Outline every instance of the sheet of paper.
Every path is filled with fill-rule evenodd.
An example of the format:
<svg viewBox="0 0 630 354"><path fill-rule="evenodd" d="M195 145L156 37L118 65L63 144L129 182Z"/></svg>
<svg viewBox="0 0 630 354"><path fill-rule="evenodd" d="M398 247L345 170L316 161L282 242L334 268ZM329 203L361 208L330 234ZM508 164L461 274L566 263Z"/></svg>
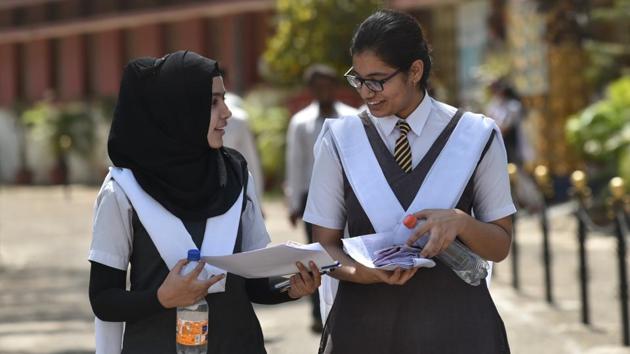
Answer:
<svg viewBox="0 0 630 354"><path fill-rule="evenodd" d="M201 258L209 264L245 278L259 278L292 274L298 272L296 262L301 262L308 267L308 262L312 260L321 269L325 269L337 263L325 250L319 243L301 244L294 242L288 242L284 244L274 245L262 249L222 256L204 256Z"/></svg>
<svg viewBox="0 0 630 354"><path fill-rule="evenodd" d="M383 266L376 266L374 262L377 252L383 249L390 247L394 245L394 235L390 232L385 232L346 238L342 239L344 251L357 262L367 267L386 270L393 270L398 267L405 268L433 267L435 264L434 260L423 258L413 258L413 267L406 262L399 264L394 263Z"/></svg>

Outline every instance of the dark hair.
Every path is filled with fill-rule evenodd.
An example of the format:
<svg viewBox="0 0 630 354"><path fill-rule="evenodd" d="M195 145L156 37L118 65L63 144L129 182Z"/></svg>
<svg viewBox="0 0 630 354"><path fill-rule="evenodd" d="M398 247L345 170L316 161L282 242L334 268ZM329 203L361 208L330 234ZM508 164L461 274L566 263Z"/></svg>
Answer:
<svg viewBox="0 0 630 354"><path fill-rule="evenodd" d="M349 54L354 55L368 50L372 51L382 60L389 65L407 72L412 63L418 59L423 61L424 65L423 75L419 83L420 89L426 89L431 67L430 50L419 23L415 18L408 14L397 11L384 9L377 11L362 22L354 34Z"/></svg>

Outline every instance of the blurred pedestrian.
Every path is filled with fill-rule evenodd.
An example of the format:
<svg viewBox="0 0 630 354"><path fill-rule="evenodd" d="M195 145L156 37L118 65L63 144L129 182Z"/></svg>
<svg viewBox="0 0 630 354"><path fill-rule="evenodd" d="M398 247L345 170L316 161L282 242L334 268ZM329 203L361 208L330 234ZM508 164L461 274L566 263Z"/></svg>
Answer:
<svg viewBox="0 0 630 354"><path fill-rule="evenodd" d="M223 137L224 145L241 153L247 162L248 168L253 177L258 199L262 200L264 189L264 180L258 151L255 139L250 127L249 115L243 106L242 98L231 92L226 92L225 102L232 113L230 122L225 129L225 134Z"/></svg>
<svg viewBox="0 0 630 354"><path fill-rule="evenodd" d="M395 231L408 213L424 222L405 243L412 246L422 235L426 241L420 253L421 257L430 258L440 254L457 238L485 260L501 261L508 255L511 239L511 216L515 211L510 194L505 152L494 121L477 114L467 113L433 99L426 92L431 66L428 44L416 19L405 13L382 9L368 17L356 30L351 44L352 66L345 76L368 106L369 112L326 122L315 148L315 160L304 220L313 224L313 235L342 266L329 275L339 280L338 290L326 322L319 353L351 353L444 354L467 353L501 354L510 353L505 330L485 283L475 286L469 285L438 259L434 268L385 270L366 267L349 257L342 249L342 238Z"/></svg>
<svg viewBox="0 0 630 354"><path fill-rule="evenodd" d="M292 116L287 132L285 194L288 200L289 220L292 226L296 227L303 214L313 168L313 146L326 118L333 118L356 114L357 110L338 101L335 93L337 88L338 76L334 69L324 64L315 64L305 69L304 81L315 98L309 105ZM313 320L312 331L321 332L322 326L319 304L319 297L317 293L312 296L312 316ZM311 223L305 223L305 227L308 241L313 242Z"/></svg>
<svg viewBox="0 0 630 354"><path fill-rule="evenodd" d="M506 82L505 79L499 79L491 84L490 88L491 92L491 96L486 109L487 116L495 120L500 129L503 138L507 153L508 161L521 166L525 156L529 154L528 150L530 146L525 138L522 125L526 116L526 111L519 96L513 87Z"/></svg>
<svg viewBox="0 0 630 354"><path fill-rule="evenodd" d="M224 101L225 90L217 62L188 51L180 51L161 58L142 58L131 61L125 68L108 143L108 151L114 166L105 180L96 201L92 241L89 257L91 263L89 297L95 316L97 354L141 353L171 354L176 352L175 336L176 308L192 305L205 298L209 305L208 353L265 353L263 335L251 302L271 304L289 301L314 292L320 282L318 268L311 262L309 270L299 263L299 273L291 277L291 286L286 293L273 287L281 279L246 279L202 263L187 276L180 275L188 249L197 248L203 254L227 254L265 247L270 240L261 215L259 204L245 160L236 150L223 147L224 129L231 114ZM207 279L196 279L204 267L212 276ZM130 288L125 287L129 268Z"/></svg>

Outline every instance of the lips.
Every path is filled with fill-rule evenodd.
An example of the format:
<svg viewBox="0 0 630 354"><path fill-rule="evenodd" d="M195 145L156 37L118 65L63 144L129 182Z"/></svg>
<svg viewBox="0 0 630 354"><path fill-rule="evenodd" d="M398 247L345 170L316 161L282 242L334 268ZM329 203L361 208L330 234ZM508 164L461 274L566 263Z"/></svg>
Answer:
<svg viewBox="0 0 630 354"><path fill-rule="evenodd" d="M378 100L380 101L368 101L367 104L369 108L376 108L380 107L383 103L385 101L381 100Z"/></svg>

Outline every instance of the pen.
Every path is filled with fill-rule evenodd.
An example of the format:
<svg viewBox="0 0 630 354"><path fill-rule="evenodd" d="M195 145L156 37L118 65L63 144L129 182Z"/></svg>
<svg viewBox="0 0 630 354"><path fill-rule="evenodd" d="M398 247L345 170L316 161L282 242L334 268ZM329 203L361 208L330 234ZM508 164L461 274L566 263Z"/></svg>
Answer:
<svg viewBox="0 0 630 354"><path fill-rule="evenodd" d="M342 265L338 262L335 263L327 266L322 267L320 270L320 275L324 275L329 273L333 271ZM281 282L274 285L274 289L281 289L281 291L285 291L289 289L290 287L290 279L286 279L288 280Z"/></svg>

